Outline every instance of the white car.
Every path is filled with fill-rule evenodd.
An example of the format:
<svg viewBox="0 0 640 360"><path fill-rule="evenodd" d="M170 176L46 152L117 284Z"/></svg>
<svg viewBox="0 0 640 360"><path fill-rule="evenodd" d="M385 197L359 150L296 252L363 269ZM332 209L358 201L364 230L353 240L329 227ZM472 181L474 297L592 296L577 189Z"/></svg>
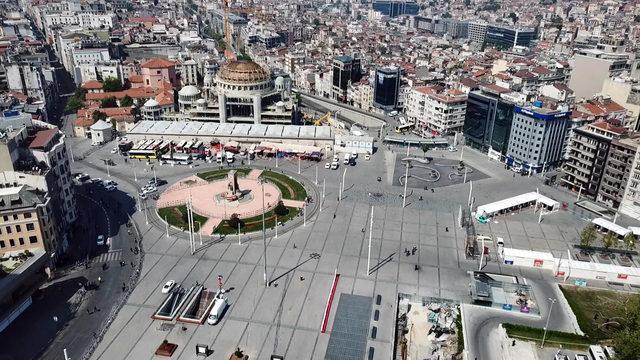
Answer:
<svg viewBox="0 0 640 360"><path fill-rule="evenodd" d="M114 154L118 153L118 149L119 148L115 147L111 150L111 154Z"/></svg>
<svg viewBox="0 0 640 360"><path fill-rule="evenodd" d="M449 146L448 149L449 152L457 152L458 149L457 148L453 146Z"/></svg>
<svg viewBox="0 0 640 360"><path fill-rule="evenodd" d="M331 163L327 162L326 164L325 162L324 168L326 169L330 169L331 165Z"/></svg>
<svg viewBox="0 0 640 360"><path fill-rule="evenodd" d="M98 235L97 240L97 245L100 246L104 245L105 243L104 235L100 234L102 235Z"/></svg>
<svg viewBox="0 0 640 360"><path fill-rule="evenodd" d="M162 288L161 292L164 294L166 294L170 292L176 284L174 280L169 280L169 281L165 283L165 284Z"/></svg>
<svg viewBox="0 0 640 360"><path fill-rule="evenodd" d="M365 154L364 159L368 161L368 159L369 161L371 157L370 154Z"/></svg>
<svg viewBox="0 0 640 360"><path fill-rule="evenodd" d="M331 169L333 170L337 170L339 166L339 163L337 162L332 162L331 165Z"/></svg>
<svg viewBox="0 0 640 360"><path fill-rule="evenodd" d="M92 183L97 184L102 184L103 180L100 178L92 178L91 181Z"/></svg>

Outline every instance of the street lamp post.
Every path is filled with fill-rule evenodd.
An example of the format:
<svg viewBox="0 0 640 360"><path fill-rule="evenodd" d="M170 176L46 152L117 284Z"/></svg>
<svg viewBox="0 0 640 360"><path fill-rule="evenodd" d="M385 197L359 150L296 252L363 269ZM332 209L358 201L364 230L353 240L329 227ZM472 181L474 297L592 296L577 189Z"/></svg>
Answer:
<svg viewBox="0 0 640 360"><path fill-rule="evenodd" d="M344 192L345 181L347 169L346 166L343 172L341 188L341 192Z"/></svg>
<svg viewBox="0 0 640 360"><path fill-rule="evenodd" d="M306 201L303 205L303 226L307 227L306 226Z"/></svg>
<svg viewBox="0 0 640 360"><path fill-rule="evenodd" d="M323 178L322 196L323 200L325 197L325 192L326 178Z"/></svg>
<svg viewBox="0 0 640 360"><path fill-rule="evenodd" d="M137 177L137 173L134 165L133 167L134 177L134 181L138 182L136 181L138 181Z"/></svg>
<svg viewBox="0 0 640 360"><path fill-rule="evenodd" d="M551 304L544 329L543 337L542 339L541 348L545 347L544 346L545 341L551 314L552 312L553 306L557 301L557 299L553 298L548 298L547 300L551 302Z"/></svg>
<svg viewBox="0 0 640 360"><path fill-rule="evenodd" d="M242 245L241 240L240 225L240 221L238 221L238 245Z"/></svg>
<svg viewBox="0 0 640 360"><path fill-rule="evenodd" d="M373 213L374 209L372 205L371 210L371 216L370 220L369 237L368 250L367 269L367 276L370 276L370 263L371 251L372 235L373 215Z"/></svg>
<svg viewBox="0 0 640 360"><path fill-rule="evenodd" d="M279 237L278 236L278 225L277 214L273 213L275 214L275 238Z"/></svg>
<svg viewBox="0 0 640 360"><path fill-rule="evenodd" d="M403 203L402 207L404 208L406 205L406 198L408 179L409 161L407 161L406 166L406 168L404 180L405 181L403 195Z"/></svg>
<svg viewBox="0 0 640 360"><path fill-rule="evenodd" d="M298 157L298 174L302 173L301 172L301 159L299 155Z"/></svg>
<svg viewBox="0 0 640 360"><path fill-rule="evenodd" d="M264 282L265 286L268 286L267 273L267 254L266 239L265 216L265 210L264 189L264 185L265 179L260 179L261 186L262 190L262 230L263 244L264 270L263 274Z"/></svg>
<svg viewBox="0 0 640 360"><path fill-rule="evenodd" d="M316 165L315 172L315 184L317 187L318 183L318 165Z"/></svg>

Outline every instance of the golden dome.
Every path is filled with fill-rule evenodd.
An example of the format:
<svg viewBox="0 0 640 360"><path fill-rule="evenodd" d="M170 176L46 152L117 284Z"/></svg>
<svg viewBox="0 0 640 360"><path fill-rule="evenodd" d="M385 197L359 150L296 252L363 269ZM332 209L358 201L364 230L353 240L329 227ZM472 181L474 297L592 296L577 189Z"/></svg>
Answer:
<svg viewBox="0 0 640 360"><path fill-rule="evenodd" d="M218 75L221 80L230 83L247 84L264 82L270 79L269 73L259 65L253 61L239 60L231 61L223 65L220 69Z"/></svg>

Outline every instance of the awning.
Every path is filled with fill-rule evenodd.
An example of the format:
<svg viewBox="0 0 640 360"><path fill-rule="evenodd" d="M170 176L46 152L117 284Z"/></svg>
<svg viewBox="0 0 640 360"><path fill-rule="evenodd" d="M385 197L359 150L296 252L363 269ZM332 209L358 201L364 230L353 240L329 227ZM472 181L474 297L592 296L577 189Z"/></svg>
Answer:
<svg viewBox="0 0 640 360"><path fill-rule="evenodd" d="M592 220L592 223L605 229L609 231L611 231L619 235L620 236L624 236L628 234L628 233L632 231L628 229L614 223L603 218L596 218Z"/></svg>

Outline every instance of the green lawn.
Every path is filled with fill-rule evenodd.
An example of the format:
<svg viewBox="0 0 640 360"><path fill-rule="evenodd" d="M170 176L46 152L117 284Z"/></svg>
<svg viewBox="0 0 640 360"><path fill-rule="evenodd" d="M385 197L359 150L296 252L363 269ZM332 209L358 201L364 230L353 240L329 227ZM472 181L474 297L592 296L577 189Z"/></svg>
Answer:
<svg viewBox="0 0 640 360"><path fill-rule="evenodd" d="M162 208L158 209L158 213L161 218L167 221L171 225L184 230L188 229L187 211L186 206L182 205L182 206ZM199 231L200 225L204 225L204 224L209 218L193 213L194 227L195 232Z"/></svg>
<svg viewBox="0 0 640 360"><path fill-rule="evenodd" d="M576 334L549 330L546 335L545 343L556 344L562 344L571 347L587 347L594 342L590 338ZM534 328L526 326L506 323L502 325L505 329L509 337L529 340L538 342L542 341L544 330L540 328Z"/></svg>
<svg viewBox="0 0 640 360"><path fill-rule="evenodd" d="M262 215L242 219L244 226L240 228L242 233L248 233L262 230ZM220 234L224 235L233 234L237 234L238 230L239 229L230 227L227 221L225 220L214 230L214 234ZM289 211L287 215L278 217L278 222L285 223L299 214L300 210L298 208L290 207L286 207ZM273 228L275 225L275 215L272 210L265 214L265 228Z"/></svg>
<svg viewBox="0 0 640 360"><path fill-rule="evenodd" d="M282 194L283 199L297 200L304 201L307 197L307 193L302 184L286 175L266 170L268 171L263 171L261 176L269 181L279 188Z"/></svg>
<svg viewBox="0 0 640 360"><path fill-rule="evenodd" d="M595 341L610 339L613 334L621 327L619 323L624 324L624 308L631 297L636 297L640 295L607 290L600 290L565 285L560 288L572 309L583 332L591 339ZM610 325L603 325L608 322Z"/></svg>
<svg viewBox="0 0 640 360"><path fill-rule="evenodd" d="M197 176L204 180L210 181L222 179L226 177L228 173L231 169L221 169L219 170L214 170L201 173L198 173ZM249 168L239 168L235 169L239 177L244 177L252 170Z"/></svg>

